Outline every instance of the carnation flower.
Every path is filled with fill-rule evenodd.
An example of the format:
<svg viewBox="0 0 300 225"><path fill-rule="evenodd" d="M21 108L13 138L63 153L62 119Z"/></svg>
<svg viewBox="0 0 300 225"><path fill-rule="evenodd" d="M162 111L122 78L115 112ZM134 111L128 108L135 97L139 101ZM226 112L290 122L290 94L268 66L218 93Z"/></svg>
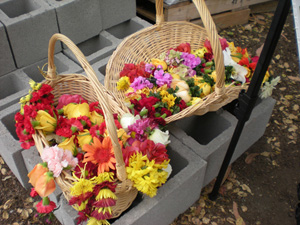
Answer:
<svg viewBox="0 0 300 225"><path fill-rule="evenodd" d="M60 96L58 100L58 105L56 107L57 109L61 109L62 108L70 103L75 103L77 104L87 102L82 96L78 95L76 95L64 94Z"/></svg>
<svg viewBox="0 0 300 225"><path fill-rule="evenodd" d="M56 208L56 204L47 197L44 197L36 206L37 212L42 214L46 214L50 213Z"/></svg>
<svg viewBox="0 0 300 225"><path fill-rule="evenodd" d="M77 165L78 161L78 159L73 157L72 153L70 151L66 151L60 148L56 145L52 147L45 147L41 156L42 160L45 162L47 162L49 170L53 172L53 177L58 177L63 169L72 169Z"/></svg>

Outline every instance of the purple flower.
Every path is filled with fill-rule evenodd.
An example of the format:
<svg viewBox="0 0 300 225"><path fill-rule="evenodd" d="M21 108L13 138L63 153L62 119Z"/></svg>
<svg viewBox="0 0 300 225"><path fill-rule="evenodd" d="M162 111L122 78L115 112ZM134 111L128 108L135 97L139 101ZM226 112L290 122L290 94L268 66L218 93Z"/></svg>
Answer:
<svg viewBox="0 0 300 225"><path fill-rule="evenodd" d="M164 72L161 68L160 70L156 70L154 73L154 77L156 80L156 84L160 87L166 84L169 88L172 81L172 76L168 73L164 73Z"/></svg>
<svg viewBox="0 0 300 225"><path fill-rule="evenodd" d="M192 54L191 54L184 52L181 54L181 58L183 59L182 65L183 64L191 68L194 68L201 63L201 59Z"/></svg>
<svg viewBox="0 0 300 225"><path fill-rule="evenodd" d="M136 78L135 78L133 82L131 83L130 87L132 87L135 91L138 90L142 89L146 87L151 88L153 87L153 84L146 78L140 76Z"/></svg>
<svg viewBox="0 0 300 225"><path fill-rule="evenodd" d="M154 127L152 122L149 118L146 118L138 120L135 123L129 126L128 127L128 133L131 137L127 140L129 144L132 144L135 140L144 141L147 139L148 135L148 134Z"/></svg>
<svg viewBox="0 0 300 225"><path fill-rule="evenodd" d="M145 67L145 71L152 74L152 73L155 68L155 67L151 62L150 64L146 63Z"/></svg>

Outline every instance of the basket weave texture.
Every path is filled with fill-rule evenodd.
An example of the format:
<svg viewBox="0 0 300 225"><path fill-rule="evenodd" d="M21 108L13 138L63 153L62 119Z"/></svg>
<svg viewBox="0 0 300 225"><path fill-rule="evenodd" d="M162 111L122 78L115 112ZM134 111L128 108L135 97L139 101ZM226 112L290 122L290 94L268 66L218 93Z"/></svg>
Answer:
<svg viewBox="0 0 300 225"><path fill-rule="evenodd" d="M215 59L217 79L215 87L215 91L207 96L201 101L165 119L167 123L186 117L194 115L202 115L209 111L215 111L237 98L240 91L245 86L233 86L225 87L225 71L223 55L216 27L204 0L193 0L204 24L205 28L186 21L180 21L164 22L163 7L163 0L156 0L156 24L141 30L129 36L123 40L110 58L106 67L105 86L110 91L116 96L117 100L124 111L129 111L124 104L125 95L124 92L117 90L117 82L120 78L120 74L125 64L130 63L137 64L143 61L150 62L152 58L157 58L161 53L166 52L171 48L174 48L182 43L190 43L192 49L198 49L203 47L206 39L210 40Z"/></svg>
<svg viewBox="0 0 300 225"><path fill-rule="evenodd" d="M48 56L48 69L44 83L52 86L55 104L57 104L60 96L64 94L80 95L90 103L98 101L105 116L108 133L112 141L116 160L117 185L115 194L118 198L116 204L112 209L113 213L113 218L117 217L131 205L137 194L137 189L133 187L133 185L131 181L127 179L124 161L121 148L118 142L117 129L114 122L113 113L123 114L123 112L118 103L113 99L113 95L108 91L106 91L103 85L98 80L92 68L87 61L85 57L75 44L68 38L61 34L54 34L49 41ZM54 51L56 40L63 41L74 54L80 63L87 76L79 74L71 74L57 75L54 63ZM67 200L70 200L70 187L72 187L72 183L76 181L69 172L62 171L61 175L55 179L56 182L62 191ZM42 153L43 149L49 145L43 133L38 131L33 137L36 146L40 154Z"/></svg>

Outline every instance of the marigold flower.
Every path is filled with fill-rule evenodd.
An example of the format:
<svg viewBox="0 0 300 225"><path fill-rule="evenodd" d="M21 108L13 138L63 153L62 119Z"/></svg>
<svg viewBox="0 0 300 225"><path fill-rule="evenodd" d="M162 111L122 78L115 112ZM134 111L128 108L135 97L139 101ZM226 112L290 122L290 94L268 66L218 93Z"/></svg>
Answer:
<svg viewBox="0 0 300 225"><path fill-rule="evenodd" d="M83 150L86 151L83 162L88 162L90 161L95 164L98 164L98 174L102 173L111 169L115 170L114 162L115 164L116 162L116 158L115 160L112 143L110 137L105 137L102 142L96 137L93 137L93 143L83 145Z"/></svg>

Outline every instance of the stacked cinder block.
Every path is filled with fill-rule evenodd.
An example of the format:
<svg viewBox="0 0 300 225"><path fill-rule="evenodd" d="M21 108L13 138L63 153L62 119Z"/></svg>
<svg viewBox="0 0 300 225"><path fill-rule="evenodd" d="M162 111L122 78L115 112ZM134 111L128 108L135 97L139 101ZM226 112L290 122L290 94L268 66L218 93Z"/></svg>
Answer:
<svg viewBox="0 0 300 225"><path fill-rule="evenodd" d="M16 64L17 68L20 68L28 65L47 57L48 47L48 41L53 34L58 32L55 10L43 1L31 0L4 0L0 2L0 21L5 26ZM57 52L61 50L61 48L57 48Z"/></svg>
<svg viewBox="0 0 300 225"><path fill-rule="evenodd" d="M204 180L204 186L213 180L218 174L230 142L238 120L233 115L221 109L219 111L208 113L200 117L196 116L185 118L169 126L170 132L183 143L194 151L198 155L207 162L207 168ZM236 148L231 161L232 163L241 155L263 135L272 112L276 100L268 98L263 100L259 100L252 113L249 120L246 123Z"/></svg>
<svg viewBox="0 0 300 225"><path fill-rule="evenodd" d="M16 69L16 68L14 60L9 43L5 29L1 22L0 23L0 47L1 51L0 58L0 76L1 76L12 71Z"/></svg>
<svg viewBox="0 0 300 225"><path fill-rule="evenodd" d="M20 110L19 104L15 104L1 111L0 120L0 153L3 158L10 169L14 174L19 181L25 188L29 188L30 184L28 183L27 170L21 153L25 149L22 149L17 136L15 129L15 124L14 117L15 113Z"/></svg>

